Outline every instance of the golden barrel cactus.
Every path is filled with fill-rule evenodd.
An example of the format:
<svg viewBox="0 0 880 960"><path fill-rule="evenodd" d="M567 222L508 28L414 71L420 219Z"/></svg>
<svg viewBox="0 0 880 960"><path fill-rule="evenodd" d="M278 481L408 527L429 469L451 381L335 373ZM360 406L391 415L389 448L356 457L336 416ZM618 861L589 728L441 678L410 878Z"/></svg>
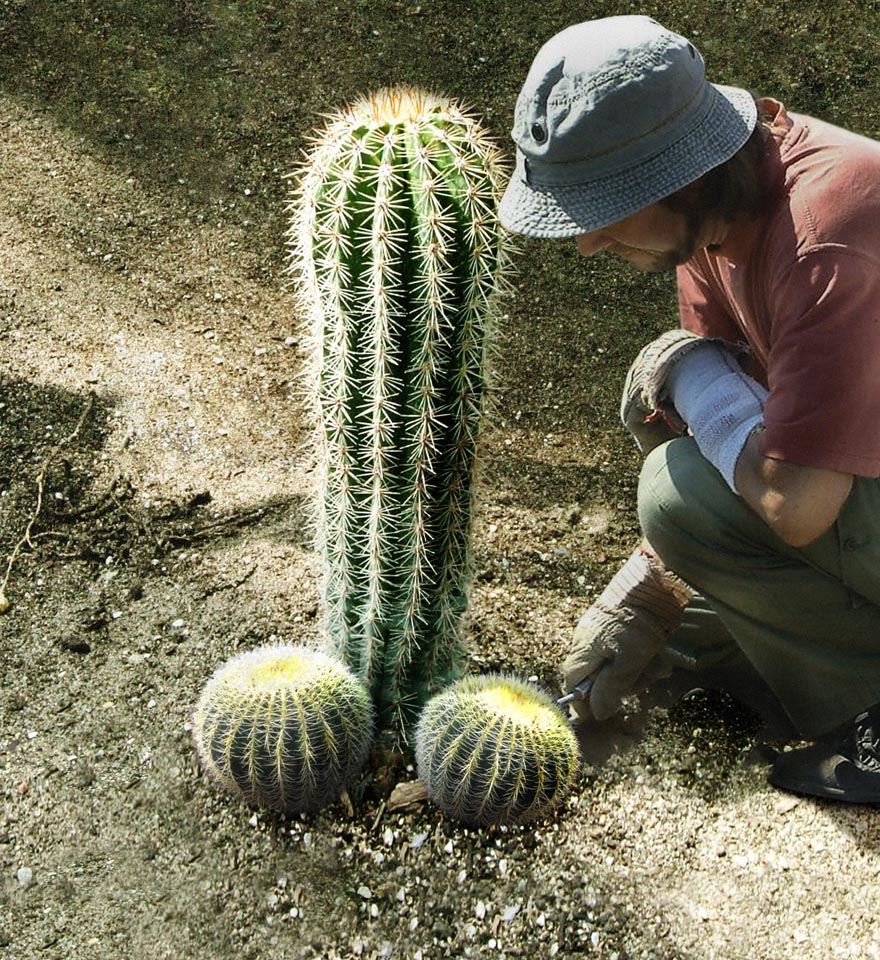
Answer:
<svg viewBox="0 0 880 960"><path fill-rule="evenodd" d="M544 815L556 807L573 788L579 768L579 752L576 737L561 709L544 690L516 678L496 673L462 678L430 701L423 710L416 732L416 755L418 772L429 796L445 813L468 824L481 825L524 822Z"/></svg>
<svg viewBox="0 0 880 960"><path fill-rule="evenodd" d="M289 814L312 812L337 799L361 770L369 751L373 733L373 708L368 692L344 665L320 652L294 645L272 644L241 653L222 665L204 686L193 716L193 734L201 763L212 780L252 806Z"/></svg>

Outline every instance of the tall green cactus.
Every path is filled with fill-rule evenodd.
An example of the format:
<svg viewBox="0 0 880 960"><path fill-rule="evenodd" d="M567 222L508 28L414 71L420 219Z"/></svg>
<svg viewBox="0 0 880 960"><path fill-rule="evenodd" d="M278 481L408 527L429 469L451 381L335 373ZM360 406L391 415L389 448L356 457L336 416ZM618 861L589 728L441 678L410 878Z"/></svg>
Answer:
<svg viewBox="0 0 880 960"><path fill-rule="evenodd" d="M466 611L476 448L487 393L491 332L510 256L495 212L502 178L498 153L478 123L455 102L415 89L397 86L361 100L331 119L312 149L292 205L292 264L313 329L313 383L321 427L317 449L322 476L318 528L326 568L324 590L327 629L334 650L371 689L381 727L408 741L422 703L460 673L462 616Z"/></svg>

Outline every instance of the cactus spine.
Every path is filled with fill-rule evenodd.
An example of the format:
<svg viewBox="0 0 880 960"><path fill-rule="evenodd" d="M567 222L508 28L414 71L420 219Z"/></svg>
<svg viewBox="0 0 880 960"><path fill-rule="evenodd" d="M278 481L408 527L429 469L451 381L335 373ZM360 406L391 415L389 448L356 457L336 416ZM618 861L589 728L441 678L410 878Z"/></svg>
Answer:
<svg viewBox="0 0 880 960"><path fill-rule="evenodd" d="M313 383L321 426L317 449L323 476L318 519L319 544L325 560L325 622L333 649L368 686L378 709L379 726L408 741L421 705L459 674L462 617L466 609L476 446L488 387L490 335L509 259L495 211L501 183L498 153L476 121L455 102L400 86L359 101L331 119L312 150L292 206L292 264L313 329Z"/></svg>
<svg viewBox="0 0 880 960"><path fill-rule="evenodd" d="M373 735L373 706L366 690L347 668L322 653L291 645L267 645L239 654L218 669L204 687L193 715L193 735L202 765L213 780L252 806L269 808L287 814L315 811L338 798L364 765Z"/></svg>
<svg viewBox="0 0 880 960"><path fill-rule="evenodd" d="M579 767L577 739L559 707L543 690L515 678L495 674L463 678L430 701L424 709L416 732L416 756L419 775L430 797L444 813L468 824L481 825L524 822L546 814L559 804L574 785Z"/></svg>

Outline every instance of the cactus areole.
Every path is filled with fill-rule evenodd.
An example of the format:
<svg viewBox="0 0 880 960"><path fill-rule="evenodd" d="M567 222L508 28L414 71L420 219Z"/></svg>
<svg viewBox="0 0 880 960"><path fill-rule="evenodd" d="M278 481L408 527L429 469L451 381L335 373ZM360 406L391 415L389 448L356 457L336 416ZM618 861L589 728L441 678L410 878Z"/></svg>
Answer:
<svg viewBox="0 0 880 960"><path fill-rule="evenodd" d="M379 727L405 742L410 739L421 705L460 673L462 617L466 609L475 458L488 385L491 332L509 258L495 210L502 185L497 151L476 121L455 102L402 86L381 91L331 119L313 147L292 206L292 261L302 299L311 316L313 363L311 384L319 407L320 432L317 447L322 489L319 501L319 545L326 563L324 591L326 624L334 652L367 684L376 705Z"/></svg>

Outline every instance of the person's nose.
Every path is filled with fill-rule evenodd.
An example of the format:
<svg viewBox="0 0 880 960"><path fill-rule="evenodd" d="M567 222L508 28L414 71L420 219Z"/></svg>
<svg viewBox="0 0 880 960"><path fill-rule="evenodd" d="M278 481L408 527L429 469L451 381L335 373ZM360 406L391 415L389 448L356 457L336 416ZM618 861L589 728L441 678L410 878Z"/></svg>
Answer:
<svg viewBox="0 0 880 960"><path fill-rule="evenodd" d="M611 242L611 238L601 231L595 231L576 236L576 242L579 253L583 256L588 257L598 252L608 246Z"/></svg>

